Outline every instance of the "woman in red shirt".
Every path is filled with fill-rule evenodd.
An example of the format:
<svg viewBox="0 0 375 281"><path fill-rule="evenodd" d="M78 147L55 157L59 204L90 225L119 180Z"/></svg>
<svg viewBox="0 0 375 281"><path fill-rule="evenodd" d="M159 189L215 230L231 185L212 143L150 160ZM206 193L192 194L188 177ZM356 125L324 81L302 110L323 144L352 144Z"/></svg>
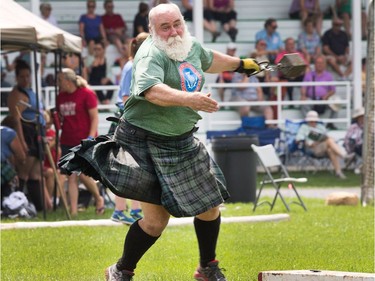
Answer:
<svg viewBox="0 0 375 281"><path fill-rule="evenodd" d="M98 103L95 93L89 88L86 80L79 76L71 69L65 68L58 74L58 83L60 91L57 100L57 109L61 118L62 125L61 142L62 155L68 154L70 148L80 144L82 139L92 138L97 135L98 121L98 111L97 107ZM96 210L97 214L104 214L104 200L100 195L95 181L91 178L83 174L71 174L68 178L70 206L71 216L77 215L78 195L78 178L94 196L96 204Z"/></svg>

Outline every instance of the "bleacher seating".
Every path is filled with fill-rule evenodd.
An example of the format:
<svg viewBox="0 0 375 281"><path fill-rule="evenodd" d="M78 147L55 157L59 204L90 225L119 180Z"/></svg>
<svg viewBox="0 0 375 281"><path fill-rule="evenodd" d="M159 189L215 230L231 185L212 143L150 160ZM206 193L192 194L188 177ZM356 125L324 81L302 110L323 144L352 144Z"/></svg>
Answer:
<svg viewBox="0 0 375 281"><path fill-rule="evenodd" d="M240 32L257 27L257 29L263 27L263 23L266 18L273 17L279 20L286 21L290 21L288 17L288 12L291 0L235 0L235 9L238 14L238 22ZM59 0L50 1L52 8L52 13L57 20L60 27L65 30L74 34L78 34L78 22L80 15L86 12L86 1L84 0L73 1ZM132 23L135 15L138 9L138 6L141 0L115 0L115 12L121 14L127 23L130 30L132 30ZM97 1L96 14L104 14L103 4L104 0ZM321 6L323 11L331 4L335 1L329 0L321 0ZM31 1L29 0L16 1L26 8L31 10ZM238 35L239 40L254 40L252 39L243 39L247 37L240 34ZM181 1L173 0L173 2L181 7ZM285 24L286 32L289 28L289 23ZM291 23L293 27L295 23ZM293 22L298 22L294 20Z"/></svg>
<svg viewBox="0 0 375 281"><path fill-rule="evenodd" d="M235 9L238 14L238 25L239 32L237 38L237 55L242 56L247 56L254 48L254 43L255 33L263 28L265 19L272 17L277 19L279 28L278 31L284 40L288 37L297 38L298 34L301 30L300 20L289 20L288 12L291 0L235 0ZM60 28L77 35L78 33L78 22L80 15L86 12L86 0L55 0L50 2L52 6L52 13L57 20ZM131 35L133 28L133 20L141 0L114 0L115 8L115 12L121 14L127 23L128 29L128 34ZM223 33L218 39L216 43L210 43L211 37L209 33L205 31L204 35L206 47L225 52L227 42L229 42L229 37ZM225 110L213 115L214 119L226 119L237 120L238 114L234 111ZM115 48L107 48L107 59L113 61L119 56ZM329 6L334 4L335 0L320 0L321 10L325 11ZM97 1L96 14L104 14L103 4L103 0ZM298 118L299 114L299 110L285 110L285 116L293 116ZM17 0L18 3L30 10L31 8L31 0ZM214 83L216 79L216 75L206 75L206 83ZM323 21L323 30L330 28L331 23L329 18ZM367 43L362 41L362 53L365 57ZM223 125L220 129L237 126L237 124ZM177 0L171 0L175 3L181 7L181 1ZM339 117L342 117L344 113L340 112ZM190 31L193 24L189 23Z"/></svg>

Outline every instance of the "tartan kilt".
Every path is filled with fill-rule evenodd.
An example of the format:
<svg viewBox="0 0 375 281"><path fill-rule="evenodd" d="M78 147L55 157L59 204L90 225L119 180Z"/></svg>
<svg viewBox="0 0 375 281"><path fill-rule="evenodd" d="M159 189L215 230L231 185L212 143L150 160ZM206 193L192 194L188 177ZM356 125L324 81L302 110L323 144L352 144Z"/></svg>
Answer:
<svg viewBox="0 0 375 281"><path fill-rule="evenodd" d="M15 176L17 176L17 173L14 167L7 161L2 161L1 164L1 186L2 186L9 183L10 181L14 179Z"/></svg>
<svg viewBox="0 0 375 281"><path fill-rule="evenodd" d="M93 140L85 140L60 160L59 166L69 173L76 172L82 172L100 181L114 193L118 196L164 206L170 214L176 217L193 216L200 214L222 203L229 197L223 173L208 153L204 145L191 133L176 137L168 137L157 135L134 126L121 119L114 135L100 136Z"/></svg>

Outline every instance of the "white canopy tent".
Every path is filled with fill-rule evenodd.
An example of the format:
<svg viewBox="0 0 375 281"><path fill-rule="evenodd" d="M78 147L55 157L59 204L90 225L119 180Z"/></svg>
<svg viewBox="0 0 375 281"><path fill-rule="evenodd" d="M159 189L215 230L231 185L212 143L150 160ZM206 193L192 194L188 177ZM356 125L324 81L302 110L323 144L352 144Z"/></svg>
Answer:
<svg viewBox="0 0 375 281"><path fill-rule="evenodd" d="M12 0L1 0L0 15L1 49L3 51L32 50L33 53L31 66L35 75L35 85L34 85L37 101L36 112L40 112L39 104L40 96L39 92L41 81L40 76L36 70L38 69L36 61L37 59L37 51L54 51L56 56L60 51L81 53L82 47L82 41L80 37L71 34L63 30L52 25L24 8ZM38 141L39 145L39 154L42 150L42 143ZM37 128L41 137L42 135L41 125ZM44 190L42 182L41 190L44 198ZM43 207L43 215L46 219L46 211ZM68 218L70 219L69 212L67 211ZM56 134L56 141L58 138L58 134Z"/></svg>
<svg viewBox="0 0 375 281"><path fill-rule="evenodd" d="M26 9L12 0L1 0L0 18L1 40L3 50L5 49L15 50L19 45L18 49L24 48L25 45L30 44L37 48L47 50L60 50L68 52L81 53L82 47L82 42L81 38L52 25Z"/></svg>
<svg viewBox="0 0 375 281"><path fill-rule="evenodd" d="M4 21L4 17L0 16L1 39L2 43L2 49L7 49L14 50L18 49L23 46L30 44L36 45L38 44L36 31L35 28L27 26L17 25Z"/></svg>

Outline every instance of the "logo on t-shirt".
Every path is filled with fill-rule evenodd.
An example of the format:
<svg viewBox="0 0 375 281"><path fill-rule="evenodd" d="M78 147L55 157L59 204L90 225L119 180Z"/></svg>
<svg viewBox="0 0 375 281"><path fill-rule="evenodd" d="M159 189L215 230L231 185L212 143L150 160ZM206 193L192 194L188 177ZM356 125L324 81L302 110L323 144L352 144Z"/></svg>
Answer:
<svg viewBox="0 0 375 281"><path fill-rule="evenodd" d="M192 92L199 90L200 90L200 86L202 81L202 76L199 72L194 66L187 62L184 62L180 64L179 69L181 81L181 88L183 91Z"/></svg>
<svg viewBox="0 0 375 281"><path fill-rule="evenodd" d="M72 116L76 115L76 103L74 102L67 102L60 105L60 112L62 116Z"/></svg>

